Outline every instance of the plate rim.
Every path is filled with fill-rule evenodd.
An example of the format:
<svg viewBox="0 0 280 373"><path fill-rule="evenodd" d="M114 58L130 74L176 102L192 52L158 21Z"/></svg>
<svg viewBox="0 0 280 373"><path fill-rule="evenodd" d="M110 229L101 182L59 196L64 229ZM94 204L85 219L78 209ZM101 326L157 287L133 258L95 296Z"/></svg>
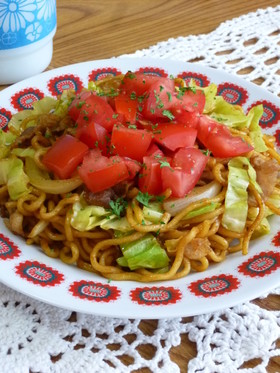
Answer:
<svg viewBox="0 0 280 373"><path fill-rule="evenodd" d="M17 88L23 87L40 78L44 81L61 73L65 73L65 69L70 70L83 69L91 65L99 65L101 66L109 64L113 66L137 62L141 65L146 67L151 64L155 66L174 64L191 68L202 73L212 73L227 77L231 80L238 81L245 89L256 91L256 96L263 95L276 104L280 104L280 99L272 93L259 86L240 77L232 74L226 71L207 66L200 63L193 63L172 59L139 57L114 57L109 59L103 59L81 62L68 65L49 70L14 84L0 91L0 100L1 97L16 91ZM124 307L122 313L112 311L110 305L107 307L110 311L97 311L83 307L74 305L70 308L58 303L52 299L46 299L46 296L33 295L29 291L29 286L24 286L26 284L22 279L23 286L19 286L10 283L8 277L3 279L3 276L0 270L0 282L11 288L39 301L58 307L67 309L72 311L81 312L98 316L125 318L157 319L168 318L191 316L217 311L223 308L215 306L215 298L212 298L213 303L209 305L206 311L202 310L197 312L185 312L181 310L180 302L177 302L175 307L163 307L158 306L142 308L143 316L140 312L141 306L137 307L139 313L135 316L135 309L132 313ZM243 296L241 300L234 298L226 304L224 308L232 307L240 303L254 299L278 286L272 281L266 286L264 291L259 292L256 286L253 292L255 295L252 299L252 295ZM44 255L48 263L49 259L53 264L59 262L57 259L51 259ZM158 283L145 283L145 286L153 287ZM176 287L175 283L183 279L171 281L172 286ZM133 282L137 288L143 286L143 284ZM123 282L114 281L114 285L118 285L123 284ZM160 286L165 286L169 282L160 282ZM210 270L205 271L207 272L202 272L207 278ZM99 278L100 282L107 282L107 279ZM9 232L13 241L16 236ZM0 259L0 269L4 266ZM169 315L170 308L173 314ZM0 227L3 226L1 218ZM55 267L61 268L61 266L55 265ZM19 242L17 237L15 242ZM197 275L197 273L192 273L192 275ZM166 312L162 311L164 309L168 310ZM247 255L244 259L249 258ZM14 259L13 263L17 262ZM188 275L185 279L189 278Z"/></svg>

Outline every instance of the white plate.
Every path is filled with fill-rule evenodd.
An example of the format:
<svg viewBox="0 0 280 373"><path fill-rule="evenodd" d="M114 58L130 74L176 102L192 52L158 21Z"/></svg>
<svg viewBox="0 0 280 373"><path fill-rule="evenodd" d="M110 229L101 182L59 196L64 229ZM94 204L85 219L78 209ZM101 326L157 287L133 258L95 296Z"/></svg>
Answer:
<svg viewBox="0 0 280 373"><path fill-rule="evenodd" d="M243 256L239 253L231 255L221 264L212 265L205 273L192 273L185 278L179 280L148 284L133 282L120 282L107 280L45 256L38 247L26 245L23 239L12 234L4 225L0 218L0 281L18 291L47 303L72 310L104 316L152 319L195 315L209 312L232 306L244 301L255 298L280 284L279 268L280 264L280 242L279 217L273 217L271 221L271 234L254 241L250 246L249 255ZM180 73L195 78L197 82L204 85L213 82L219 85L219 91L227 100L233 103L243 104L245 111L256 102L263 101L265 111L261 123L265 133L276 134L278 145L280 141L279 119L280 115L279 107L280 102L278 98L258 87L226 73L199 65L160 59L147 59L122 58L88 62L69 66L49 71L14 85L0 92L0 126L5 126L11 114L20 109L28 108L31 103L44 95L56 95L64 88L73 88L80 89L81 85L87 86L88 80L100 78L110 74L143 68L153 74L171 74L175 76Z"/></svg>

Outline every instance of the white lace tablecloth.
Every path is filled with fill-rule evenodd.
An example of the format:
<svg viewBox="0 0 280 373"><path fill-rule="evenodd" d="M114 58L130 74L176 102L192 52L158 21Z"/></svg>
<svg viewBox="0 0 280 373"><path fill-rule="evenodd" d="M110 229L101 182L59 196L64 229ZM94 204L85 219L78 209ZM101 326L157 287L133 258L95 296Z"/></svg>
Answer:
<svg viewBox="0 0 280 373"><path fill-rule="evenodd" d="M261 308L250 302L222 311L194 317L190 322L180 318L159 320L156 329L150 336L141 331L140 320L115 319L92 316L79 313L73 318L70 311L63 310L40 302L18 293L0 284L0 373L59 372L63 373L128 372L147 367L153 372L175 373L181 370L169 357L170 348L180 345L182 334L187 333L189 339L197 344L197 356L190 361L183 371L202 373L266 372L270 357L280 356L279 342L280 334L280 310L270 311ZM242 74L243 78L258 83L275 94L280 94L280 6L245 15L222 24L214 31L208 34L171 39L129 56L142 57L170 58L186 61L195 61L236 74ZM152 359L147 359L140 354L138 346L149 344L156 351ZM250 369L241 368L243 363L257 357L258 365ZM132 363L127 368L118 358L127 355ZM273 292L280 297L280 287ZM244 74L245 67L249 70Z"/></svg>

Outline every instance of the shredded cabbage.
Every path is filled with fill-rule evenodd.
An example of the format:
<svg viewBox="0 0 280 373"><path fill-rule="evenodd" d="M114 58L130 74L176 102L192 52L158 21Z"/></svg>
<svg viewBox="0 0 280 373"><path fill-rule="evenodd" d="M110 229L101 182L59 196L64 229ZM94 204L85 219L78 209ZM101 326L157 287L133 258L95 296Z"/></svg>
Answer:
<svg viewBox="0 0 280 373"><path fill-rule="evenodd" d="M23 166L24 166L23 162L17 158L11 158L7 159L0 159L0 185L7 185L9 195L12 200L16 200L25 194L29 193L29 189L27 186L29 180L26 174L25 174Z"/></svg>
<svg viewBox="0 0 280 373"><path fill-rule="evenodd" d="M256 180L256 173L254 169L250 164L248 159L244 157L237 157L230 160L228 164L229 171L228 178L228 187L225 199L225 209L222 220L222 225L227 229L236 232L242 232L245 226L248 212L248 194L247 190L250 180L261 194L261 189Z"/></svg>
<svg viewBox="0 0 280 373"><path fill-rule="evenodd" d="M263 139L262 134L261 127L259 126L259 122L263 114L263 107L262 105L258 105L251 108L247 116L248 120L247 127L248 125L249 131L249 135L253 143L254 149L259 152L264 152L268 149Z"/></svg>
<svg viewBox="0 0 280 373"><path fill-rule="evenodd" d="M0 159L4 158L8 155L9 151L9 145L16 139L16 135L10 132L11 131L5 132L0 129Z"/></svg>
<svg viewBox="0 0 280 373"><path fill-rule="evenodd" d="M131 231L131 227L126 218L127 217L119 218L108 210L100 206L82 204L81 202L77 202L73 204L73 211L70 223L72 227L80 231L88 231L98 226L105 230L111 229L122 232L127 232Z"/></svg>
<svg viewBox="0 0 280 373"><path fill-rule="evenodd" d="M213 202L209 204L191 211L183 218L188 219L201 215L214 211L219 207L221 206L221 204L217 202Z"/></svg>
<svg viewBox="0 0 280 373"><path fill-rule="evenodd" d="M122 266L128 266L132 270L140 268L149 268L153 269L164 268L168 265L169 259L164 249L160 245L156 239L152 234L148 234L138 240L121 245L123 256L117 259L118 264Z"/></svg>

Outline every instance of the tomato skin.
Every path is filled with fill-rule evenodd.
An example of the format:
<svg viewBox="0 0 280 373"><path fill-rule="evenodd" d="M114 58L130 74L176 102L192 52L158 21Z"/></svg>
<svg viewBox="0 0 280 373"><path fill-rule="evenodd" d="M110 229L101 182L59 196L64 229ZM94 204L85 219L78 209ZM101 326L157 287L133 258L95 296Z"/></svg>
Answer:
<svg viewBox="0 0 280 373"><path fill-rule="evenodd" d="M183 147L189 147L194 145L196 139L197 131L195 128L190 127L180 124L175 124L172 123L168 124L159 124L154 134L154 138L156 142L172 151L176 150Z"/></svg>
<svg viewBox="0 0 280 373"><path fill-rule="evenodd" d="M174 156L171 163L172 167L181 169L185 172L195 176L197 182L201 175L198 176L194 174L200 173L205 167L210 156L203 154L202 150L192 147L187 148L183 148L178 150Z"/></svg>
<svg viewBox="0 0 280 373"><path fill-rule="evenodd" d="M131 180L135 178L138 173L139 173L141 169L141 165L138 161L131 159L127 157L125 157L123 158L128 170L129 178Z"/></svg>
<svg viewBox="0 0 280 373"><path fill-rule="evenodd" d="M162 185L163 191L164 191L169 188L172 192L172 196L180 198L185 196L188 192L189 187L188 189L187 175L181 170L177 170L173 168L169 167L163 167L161 170Z"/></svg>
<svg viewBox="0 0 280 373"><path fill-rule="evenodd" d="M176 122L185 124L191 127L196 128L198 123L200 114L202 114L205 104L205 96L203 92L199 90L197 90L194 92L190 90L186 90L183 95L177 94L174 96L172 108L171 106L170 110L174 117L174 121Z"/></svg>
<svg viewBox="0 0 280 373"><path fill-rule="evenodd" d="M87 124L82 126L78 126L76 134L76 137L90 148L96 148L96 147L104 151L105 153L107 144L108 134L107 130L103 127L92 121L91 121Z"/></svg>
<svg viewBox="0 0 280 373"><path fill-rule="evenodd" d="M128 95L120 95L115 98L115 109L117 113L123 115L125 121L130 123L132 124L136 122L136 115L137 111L138 103L136 99L132 100Z"/></svg>
<svg viewBox="0 0 280 373"><path fill-rule="evenodd" d="M118 154L120 156L128 157L137 161L142 162L143 157L146 153L151 143L152 139L152 134L146 130L142 130L127 128L123 126L119 125L115 125L112 132L111 143L114 154Z"/></svg>
<svg viewBox="0 0 280 373"><path fill-rule="evenodd" d="M147 92L147 97L141 105L142 109L141 112L145 118L149 119L153 121L157 121L157 119L168 119L164 113L164 112L169 110L173 105L172 98L174 94L175 85L174 80L167 78L162 78L152 84Z"/></svg>
<svg viewBox="0 0 280 373"><path fill-rule="evenodd" d="M201 115L199 119L198 127L198 131L197 136L200 142L205 146L206 146L207 139L212 131L216 128L218 123L212 119L204 115Z"/></svg>
<svg viewBox="0 0 280 373"><path fill-rule="evenodd" d="M162 191L161 178L161 174L160 163L157 161L152 157L147 156L143 158L143 163L144 165L141 170L139 175L138 184L140 190L144 193L148 193L151 195L157 195L161 193Z"/></svg>
<svg viewBox="0 0 280 373"><path fill-rule="evenodd" d="M81 93L76 96L70 105L68 109L68 112L71 118L75 121L77 120L80 114L81 110L85 105L86 101L85 101L92 93L89 91L82 91Z"/></svg>
<svg viewBox="0 0 280 373"><path fill-rule="evenodd" d="M246 143L241 137L237 136L233 136L228 128L224 125L217 122L206 116L202 115L200 118L198 129L198 138L204 146L212 152L215 157L220 158L228 158L238 156L249 152L254 149L250 144Z"/></svg>
<svg viewBox="0 0 280 373"><path fill-rule="evenodd" d="M205 104L206 100L205 95L201 90L197 89L194 91L190 90L192 89L186 89L183 95L176 95L177 101L175 101L174 106L178 108L183 108L181 109L193 112L192 111L202 114Z"/></svg>
<svg viewBox="0 0 280 373"><path fill-rule="evenodd" d="M172 196L180 198L183 197L191 191L194 187L200 178L207 163L209 157L204 155L199 149L195 148L182 148L175 154L171 162L171 167L163 167L161 170L161 175L163 190L170 188L172 191Z"/></svg>
<svg viewBox="0 0 280 373"><path fill-rule="evenodd" d="M208 140L207 138L208 149L212 151L213 155L218 158L227 158L239 156L247 153L255 149L251 145L245 142L241 137L237 136L233 136L227 128L223 126L223 127L219 128L215 130L210 134Z"/></svg>
<svg viewBox="0 0 280 373"><path fill-rule="evenodd" d="M151 143L150 147L147 149L146 156L159 157L163 158L164 156L164 154L155 143ZM156 159L155 157L154 159Z"/></svg>
<svg viewBox="0 0 280 373"><path fill-rule="evenodd" d="M61 179L66 179L70 177L82 161L84 157L88 150L88 146L74 137L70 135L66 134L58 139L47 152L42 158L42 162L49 170L53 172Z"/></svg>
<svg viewBox="0 0 280 373"><path fill-rule="evenodd" d="M120 87L121 91L127 94L131 94L133 91L137 96L141 96L150 89L150 86L158 81L158 80L165 79L160 77L152 76L146 74L141 72L127 72L124 77L122 83Z"/></svg>
<svg viewBox="0 0 280 373"><path fill-rule="evenodd" d="M82 165L79 167L78 172L81 178L86 185L89 190L95 193L105 190L129 178L129 175L127 167L123 159L117 156L109 157L102 156L99 150L90 150L84 157Z"/></svg>
<svg viewBox="0 0 280 373"><path fill-rule="evenodd" d="M92 92L89 93L91 94L84 99L85 103L80 110L80 113L76 121L79 126L87 125L90 121L97 123L103 127L110 132L112 129L114 124L119 121L115 117L115 113L110 105L101 97Z"/></svg>

